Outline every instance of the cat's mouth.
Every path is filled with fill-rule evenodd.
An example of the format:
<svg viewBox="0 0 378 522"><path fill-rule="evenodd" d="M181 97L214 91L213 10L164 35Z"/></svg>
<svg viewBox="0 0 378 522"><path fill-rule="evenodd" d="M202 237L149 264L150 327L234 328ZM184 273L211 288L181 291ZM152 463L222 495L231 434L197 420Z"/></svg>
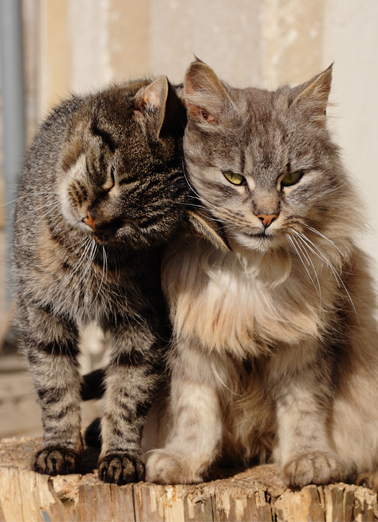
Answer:
<svg viewBox="0 0 378 522"><path fill-rule="evenodd" d="M275 237L274 236L265 234L265 231L261 231L263 232L254 233L248 232L243 232L243 234L250 238L264 240L271 240Z"/></svg>
<svg viewBox="0 0 378 522"><path fill-rule="evenodd" d="M277 234L268 234L264 231L259 232L243 232L244 241L240 238L242 243L248 248L255 250L256 249L264 252L276 246L281 242Z"/></svg>

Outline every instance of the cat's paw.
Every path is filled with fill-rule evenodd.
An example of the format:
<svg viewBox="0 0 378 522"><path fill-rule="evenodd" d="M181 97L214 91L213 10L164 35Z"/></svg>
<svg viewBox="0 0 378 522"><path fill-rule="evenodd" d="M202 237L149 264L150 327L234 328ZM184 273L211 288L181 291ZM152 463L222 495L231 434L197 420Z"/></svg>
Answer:
<svg viewBox="0 0 378 522"><path fill-rule="evenodd" d="M77 472L77 468L79 456L76 452L70 449L59 447L51 447L40 450L36 453L33 465L33 469L38 473L52 475L65 474L69 474Z"/></svg>
<svg viewBox="0 0 378 522"><path fill-rule="evenodd" d="M160 484L188 484L202 482L202 475L184 460L165 452L157 450L151 454L147 461L146 468L146 481L153 482Z"/></svg>
<svg viewBox="0 0 378 522"><path fill-rule="evenodd" d="M366 487L375 491L376 492L378 492L378 470L375 471L370 473L364 473L359 475L356 481L357 485Z"/></svg>
<svg viewBox="0 0 378 522"><path fill-rule="evenodd" d="M105 482L114 483L121 485L133 482L144 480L145 472L145 466L140 456L127 454L109 454L99 460L98 477Z"/></svg>
<svg viewBox="0 0 378 522"><path fill-rule="evenodd" d="M283 476L285 484L289 487L294 488L300 488L311 483L318 485L323 485L335 482L339 482L344 480L346 475L344 467L338 458L332 453L320 452L311 452L303 454L288 462L283 469Z"/></svg>

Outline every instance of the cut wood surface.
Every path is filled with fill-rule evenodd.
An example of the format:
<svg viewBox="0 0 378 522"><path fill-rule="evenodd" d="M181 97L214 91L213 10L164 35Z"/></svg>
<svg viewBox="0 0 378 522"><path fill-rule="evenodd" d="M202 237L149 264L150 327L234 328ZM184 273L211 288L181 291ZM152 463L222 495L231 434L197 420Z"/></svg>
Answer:
<svg viewBox="0 0 378 522"><path fill-rule="evenodd" d="M84 460L82 474L51 477L34 473L29 466L32 456L39 446L40 440L25 439L20 441L5 438L0 444L0 522L171 522L247 522L274 521L302 522L307 521L324 522L378 521L377 494L367 488L339 483L323 487L310 485L299 491L292 491L285 488L280 477L280 469L273 465L257 466L229 477L191 486L164 486L141 482L120 487L99 481L96 470L90 470L92 457L89 452Z"/></svg>

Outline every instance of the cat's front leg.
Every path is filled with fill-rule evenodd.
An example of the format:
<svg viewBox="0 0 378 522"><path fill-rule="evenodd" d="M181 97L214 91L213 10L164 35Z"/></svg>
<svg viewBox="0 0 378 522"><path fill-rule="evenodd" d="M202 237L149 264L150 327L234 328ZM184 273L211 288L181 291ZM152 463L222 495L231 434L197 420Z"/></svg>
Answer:
<svg viewBox="0 0 378 522"><path fill-rule="evenodd" d="M282 465L284 480L288 486L295 488L304 486L311 483L320 485L346 480L346 469L341 459L337 454L332 445L327 427L332 406L332 392L330 380L331 362L327 362L322 355L317 353L316 345L310 345L302 348L308 351L308 356L299 353L295 354L295 350L287 354L288 358L292 358L291 363L281 361L281 371L279 356L273 364L274 368L272 372L277 380L274 386L277 412L277 446L274 452L275 460Z"/></svg>
<svg viewBox="0 0 378 522"><path fill-rule="evenodd" d="M223 373L215 356L198 349L189 342L182 342L172 362L171 403L172 429L165 447L152 452L147 460L146 475L148 480L152 482L174 484L180 484L201 482L203 474L214 460L217 455L222 435L222 418L219 398L218 381L216 377Z"/></svg>
<svg viewBox="0 0 378 522"><path fill-rule="evenodd" d="M99 477L106 482L121 484L143 480L145 473L144 461L141 448L141 439L146 417L163 375L163 352L164 344L156 339L155 335L145 327L127 325L119 325L113 332L113 347L110 363L107 370L105 404L101 422L102 451L99 460Z"/></svg>
<svg viewBox="0 0 378 522"><path fill-rule="evenodd" d="M19 314L20 341L32 375L42 411L42 418L44 431L42 448L37 453L34 460L34 470L40 473L49 475L64 474L76 472L82 449L80 403L80 375L77 362L78 348L78 335L76 326L65 319L58 318L47 310L30 304L26 305L21 304Z"/></svg>

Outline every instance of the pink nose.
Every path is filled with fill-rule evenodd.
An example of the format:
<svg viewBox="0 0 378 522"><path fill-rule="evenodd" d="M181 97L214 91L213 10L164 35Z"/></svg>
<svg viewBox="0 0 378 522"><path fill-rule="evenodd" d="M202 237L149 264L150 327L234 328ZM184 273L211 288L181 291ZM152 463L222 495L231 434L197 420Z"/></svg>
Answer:
<svg viewBox="0 0 378 522"><path fill-rule="evenodd" d="M96 225L94 220L92 216L88 210L88 215L83 220L83 222L95 230L96 229Z"/></svg>
<svg viewBox="0 0 378 522"><path fill-rule="evenodd" d="M277 216L276 214L270 215L261 214L257 216L261 221L265 227L268 227L274 220L278 218L278 214Z"/></svg>

